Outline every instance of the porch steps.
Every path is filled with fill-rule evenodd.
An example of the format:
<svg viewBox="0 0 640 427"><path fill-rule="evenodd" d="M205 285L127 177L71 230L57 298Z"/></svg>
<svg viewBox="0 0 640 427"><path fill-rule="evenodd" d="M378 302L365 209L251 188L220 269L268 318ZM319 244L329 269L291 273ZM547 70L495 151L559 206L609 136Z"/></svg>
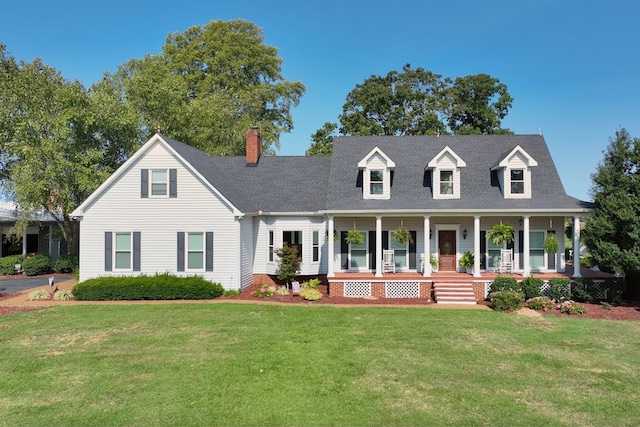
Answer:
<svg viewBox="0 0 640 427"><path fill-rule="evenodd" d="M448 282L434 282L433 285L435 301L439 304L467 304L471 305L477 303L472 283Z"/></svg>

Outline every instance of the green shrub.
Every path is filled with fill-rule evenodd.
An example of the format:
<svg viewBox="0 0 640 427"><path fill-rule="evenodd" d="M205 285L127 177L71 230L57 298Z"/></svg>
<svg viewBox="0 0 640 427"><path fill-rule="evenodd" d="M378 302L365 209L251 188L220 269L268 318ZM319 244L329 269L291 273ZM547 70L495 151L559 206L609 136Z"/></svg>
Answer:
<svg viewBox="0 0 640 427"><path fill-rule="evenodd" d="M78 268L78 257L75 255L69 254L59 255L54 264L54 271L58 273L69 273L73 271Z"/></svg>
<svg viewBox="0 0 640 427"><path fill-rule="evenodd" d="M30 301L39 300L46 300L50 299L50 293L43 289L39 289L41 290L32 291L29 295L29 299Z"/></svg>
<svg viewBox="0 0 640 427"><path fill-rule="evenodd" d="M20 255L15 255L11 256L7 256L0 259L0 275L11 275L15 274L15 264L22 264L23 260L24 260L24 256Z"/></svg>
<svg viewBox="0 0 640 427"><path fill-rule="evenodd" d="M570 300L565 301L558 305L558 308L561 313L565 313L571 315L584 314L588 313L586 307L580 305L574 301Z"/></svg>
<svg viewBox="0 0 640 427"><path fill-rule="evenodd" d="M226 290L223 292L223 296L228 297L236 297L240 295L240 292L236 290Z"/></svg>
<svg viewBox="0 0 640 427"><path fill-rule="evenodd" d="M603 302L605 301L601 302L602 308L605 310L611 310L612 308L611 304L607 302Z"/></svg>
<svg viewBox="0 0 640 427"><path fill-rule="evenodd" d="M213 283L198 276L178 277L164 273L153 276L145 276L103 277L87 280L74 286L72 293L77 300L174 300L181 299L192 300L217 298L223 294L224 288L218 283Z"/></svg>
<svg viewBox="0 0 640 427"><path fill-rule="evenodd" d="M555 277L548 280L549 288L549 294L550 298L559 303L560 302L568 300L571 298L571 294L570 281L568 278L559 277Z"/></svg>
<svg viewBox="0 0 640 427"><path fill-rule="evenodd" d="M278 288L275 293L278 295L283 296L288 296L290 293L287 287L286 286L282 286Z"/></svg>
<svg viewBox="0 0 640 427"><path fill-rule="evenodd" d="M312 301L316 301L321 299L322 298L322 294L319 290L311 288L302 288L300 292L300 297L306 300Z"/></svg>
<svg viewBox="0 0 640 427"><path fill-rule="evenodd" d="M73 277L75 280L79 280L79 275L80 271L79 268L75 268L73 271Z"/></svg>
<svg viewBox="0 0 640 427"><path fill-rule="evenodd" d="M505 291L511 291L520 292L521 288L516 279L512 277L497 276L491 284L490 287L490 293Z"/></svg>
<svg viewBox="0 0 640 427"><path fill-rule="evenodd" d="M34 254L26 257L22 263L22 268L26 276L31 276L47 274L51 271L51 261L49 255L45 254Z"/></svg>
<svg viewBox="0 0 640 427"><path fill-rule="evenodd" d="M514 291L499 291L491 293L491 305L493 309L500 311L515 311L519 310L524 302L524 294L520 292Z"/></svg>
<svg viewBox="0 0 640 427"><path fill-rule="evenodd" d="M60 290L54 293L54 300L59 301L64 301L73 300L74 296L71 291L67 290Z"/></svg>
<svg viewBox="0 0 640 427"><path fill-rule="evenodd" d="M527 307L534 310L545 311L551 310L555 308L554 302L549 298L545 296L539 296L527 300L526 303Z"/></svg>
<svg viewBox="0 0 640 427"><path fill-rule="evenodd" d="M261 298L267 298L272 296L275 291L275 286L270 285L266 284L262 284L260 288L253 292L252 296L254 297Z"/></svg>
<svg viewBox="0 0 640 427"><path fill-rule="evenodd" d="M523 291L526 299L529 299L542 296L541 289L544 283L542 279L530 276L522 280L521 285Z"/></svg>
<svg viewBox="0 0 640 427"><path fill-rule="evenodd" d="M319 285L322 283L319 279L315 278L314 279L310 279L310 280L301 284L301 287L314 289L318 289Z"/></svg>

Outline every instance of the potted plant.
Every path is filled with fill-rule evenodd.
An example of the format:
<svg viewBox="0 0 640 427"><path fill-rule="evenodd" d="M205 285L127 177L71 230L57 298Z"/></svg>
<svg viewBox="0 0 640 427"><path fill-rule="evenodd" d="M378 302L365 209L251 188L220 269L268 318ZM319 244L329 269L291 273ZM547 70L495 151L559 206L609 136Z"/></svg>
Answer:
<svg viewBox="0 0 640 427"><path fill-rule="evenodd" d="M430 255L430 264L432 268L432 271L437 271L438 267L438 261L436 257L432 252Z"/></svg>
<svg viewBox="0 0 640 427"><path fill-rule="evenodd" d="M514 238L514 231L512 226L507 223L500 222L499 224L496 224L487 231L486 236L497 246L502 246L503 243L509 243L513 242Z"/></svg>
<svg viewBox="0 0 640 427"><path fill-rule="evenodd" d="M392 234L393 239L400 244L413 243L413 239L409 230L402 226L399 227L399 228L395 230Z"/></svg>
<svg viewBox="0 0 640 427"><path fill-rule="evenodd" d="M354 245L360 245L364 243L364 235L358 230L354 228L348 231L345 240L346 243Z"/></svg>
<svg viewBox="0 0 640 427"><path fill-rule="evenodd" d="M463 253L459 261L459 266L465 268L466 272L470 274L473 274L474 264L474 251L470 250Z"/></svg>
<svg viewBox="0 0 640 427"><path fill-rule="evenodd" d="M548 233L546 238L544 242L544 248L547 253L557 253L559 249L559 244L556 235L553 233Z"/></svg>

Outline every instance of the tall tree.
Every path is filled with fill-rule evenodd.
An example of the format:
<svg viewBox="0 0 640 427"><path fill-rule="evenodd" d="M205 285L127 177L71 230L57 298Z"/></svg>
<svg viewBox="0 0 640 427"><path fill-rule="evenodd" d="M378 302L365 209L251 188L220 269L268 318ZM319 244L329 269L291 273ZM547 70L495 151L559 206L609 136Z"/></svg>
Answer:
<svg viewBox="0 0 640 427"><path fill-rule="evenodd" d="M325 122L322 128L316 131L311 137L313 141L312 145L307 152L307 155L312 156L327 156L332 154L333 139L336 135L335 132L338 126L336 123Z"/></svg>
<svg viewBox="0 0 640 427"><path fill-rule="evenodd" d="M89 93L79 82L66 80L58 71L36 59L31 63L16 60L8 54L5 45L0 44L0 175L4 192L18 205L19 219L16 230L20 235L34 212L45 212L52 216L58 225L71 253L75 253L76 228L70 217L71 212L135 149L137 123L134 116L123 103L98 89Z"/></svg>
<svg viewBox="0 0 640 427"><path fill-rule="evenodd" d="M449 90L449 99L448 124L451 131L456 134L482 134L513 133L509 130L501 128L501 121L507 114L512 105L513 99L508 93L506 85L502 83L498 79L486 74L479 74L456 78Z"/></svg>
<svg viewBox="0 0 640 427"><path fill-rule="evenodd" d="M623 128L617 131L604 154L604 158L592 176L593 183L591 190L595 205L595 209L587 215L582 237L595 263L605 271L622 273L626 276L628 289L638 297L640 286L637 281L640 277L640 139L634 138Z"/></svg>
<svg viewBox="0 0 640 427"><path fill-rule="evenodd" d="M244 132L252 126L259 126L263 139L263 151L270 152L279 147L279 135L294 128L290 109L298 104L305 90L303 83L286 81L281 74L282 59L277 57L277 48L265 45L262 31L252 23L238 19L229 21L212 21L203 26L194 26L181 33L170 34L167 38L161 55L146 55L143 59L134 59L119 67L115 74L106 74L105 78L114 89L120 91L141 116L148 136L157 131L213 154L229 154L236 155L244 153Z"/></svg>
<svg viewBox="0 0 640 427"><path fill-rule="evenodd" d="M340 133L344 135L422 135L444 133L445 127L442 121L442 114L446 108L446 81L439 75L420 68L413 70L407 63L401 72L391 71L385 76L372 76L359 84L348 94L340 118Z"/></svg>

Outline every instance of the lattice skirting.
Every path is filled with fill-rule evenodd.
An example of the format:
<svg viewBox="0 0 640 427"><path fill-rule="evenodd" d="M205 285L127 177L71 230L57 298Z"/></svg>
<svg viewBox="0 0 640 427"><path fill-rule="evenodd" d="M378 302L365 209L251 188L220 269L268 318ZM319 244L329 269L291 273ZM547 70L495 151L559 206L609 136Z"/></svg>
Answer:
<svg viewBox="0 0 640 427"><path fill-rule="evenodd" d="M388 298L420 298L420 282L416 281L395 281L393 282L385 282L385 296Z"/></svg>
<svg viewBox="0 0 640 427"><path fill-rule="evenodd" d="M344 293L344 297L367 297L372 296L371 289L371 281L344 281L344 287L343 291Z"/></svg>
<svg viewBox="0 0 640 427"><path fill-rule="evenodd" d="M430 301L431 295L431 281L407 280L383 281L348 280L343 282L335 282L330 284L330 290L332 295L356 298L369 297L402 298L425 298Z"/></svg>

